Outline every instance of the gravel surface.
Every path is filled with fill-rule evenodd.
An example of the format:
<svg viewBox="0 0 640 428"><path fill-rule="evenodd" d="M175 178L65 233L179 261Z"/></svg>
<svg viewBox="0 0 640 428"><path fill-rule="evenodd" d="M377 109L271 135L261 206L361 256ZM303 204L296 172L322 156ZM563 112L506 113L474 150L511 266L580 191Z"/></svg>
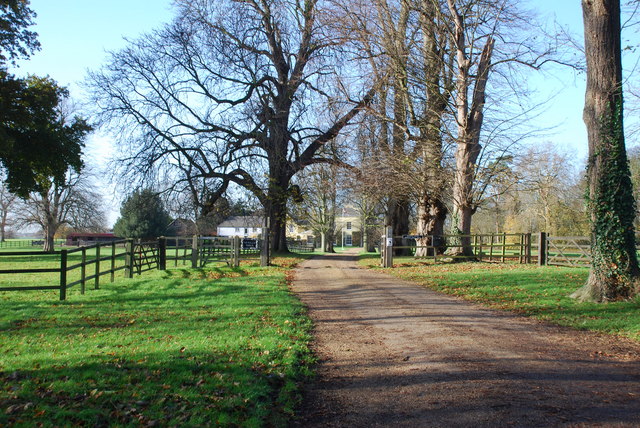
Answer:
<svg viewBox="0 0 640 428"><path fill-rule="evenodd" d="M640 344L626 339L562 328L505 313L490 310L369 270L357 268L355 253L317 256L303 263L296 271L292 287L308 308L315 325L315 351L319 360L316 379L307 386L304 401L294 426L309 427L509 427L542 427L553 426L586 427L640 427Z"/></svg>

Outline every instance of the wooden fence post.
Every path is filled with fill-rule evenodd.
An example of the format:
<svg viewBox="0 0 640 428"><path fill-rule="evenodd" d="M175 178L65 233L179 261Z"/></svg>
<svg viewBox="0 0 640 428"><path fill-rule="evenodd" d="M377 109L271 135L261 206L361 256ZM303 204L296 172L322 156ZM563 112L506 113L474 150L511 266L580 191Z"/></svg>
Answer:
<svg viewBox="0 0 640 428"><path fill-rule="evenodd" d="M194 235L192 239L192 249L191 256L192 268L197 268L198 266L199 253L198 240L198 236Z"/></svg>
<svg viewBox="0 0 640 428"><path fill-rule="evenodd" d="M130 279L133 278L133 270L134 266L133 259L134 255L133 254L133 239L127 239L125 243L125 276Z"/></svg>
<svg viewBox="0 0 640 428"><path fill-rule="evenodd" d="M494 239L494 235L495 234L491 233L490 238L490 243L489 256L489 260L490 262L493 261L493 257Z"/></svg>
<svg viewBox="0 0 640 428"><path fill-rule="evenodd" d="M61 250L60 276L60 300L62 301L66 300L67 282L67 260L68 256L67 254L67 250Z"/></svg>
<svg viewBox="0 0 640 428"><path fill-rule="evenodd" d="M266 227L262 227L262 237L261 260L261 267L265 267L270 265L270 257L269 250L270 252L269 237L269 229Z"/></svg>
<svg viewBox="0 0 640 428"><path fill-rule="evenodd" d="M86 275L86 248L83 247L81 251L82 260L81 261L81 277L80 281L81 289L81 294L85 295L86 283L86 279L85 281Z"/></svg>
<svg viewBox="0 0 640 428"><path fill-rule="evenodd" d="M430 240L433 253L434 263L435 264L437 264L438 251L438 247L434 244L436 244L436 236L438 235L431 235Z"/></svg>
<svg viewBox="0 0 640 428"><path fill-rule="evenodd" d="M526 250L525 248L526 254L526 259L525 263L530 264L531 264L532 260L532 234L527 232L526 237Z"/></svg>
<svg viewBox="0 0 640 428"><path fill-rule="evenodd" d="M167 247L166 243L167 243L166 237L159 237L158 240L158 269L162 271L166 270L166 263L167 257L166 250L167 252Z"/></svg>
<svg viewBox="0 0 640 428"><path fill-rule="evenodd" d="M95 274L95 280L94 289L97 290L99 289L100 266L100 261L101 253L99 244L96 248L96 253Z"/></svg>
<svg viewBox="0 0 640 428"><path fill-rule="evenodd" d="M501 260L504 264L505 261L506 253L506 236L507 238L506 232L503 232L502 237L502 253Z"/></svg>
<svg viewBox="0 0 640 428"><path fill-rule="evenodd" d="M115 279L115 274L116 254L116 246L115 242L111 242L111 263L110 278L110 282L114 283Z"/></svg>
<svg viewBox="0 0 640 428"><path fill-rule="evenodd" d="M235 236L232 241L232 266L235 267L239 267L240 263L240 257L241 243L241 239L239 236Z"/></svg>
<svg viewBox="0 0 640 428"><path fill-rule="evenodd" d="M540 232L539 235L538 240L539 238L538 247L538 264L539 266L543 266L547 264L547 234L544 232Z"/></svg>
<svg viewBox="0 0 640 428"><path fill-rule="evenodd" d="M474 235L473 238L473 253L476 257L478 254L478 235Z"/></svg>
<svg viewBox="0 0 640 428"><path fill-rule="evenodd" d="M384 251L383 267L388 268L393 267L393 230L391 226L387 226L386 229L385 238L383 239Z"/></svg>

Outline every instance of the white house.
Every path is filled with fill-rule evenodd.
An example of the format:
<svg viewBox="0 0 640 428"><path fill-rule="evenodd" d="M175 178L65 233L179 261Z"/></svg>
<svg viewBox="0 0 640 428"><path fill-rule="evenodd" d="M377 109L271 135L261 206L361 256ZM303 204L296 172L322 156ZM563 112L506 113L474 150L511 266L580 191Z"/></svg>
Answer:
<svg viewBox="0 0 640 428"><path fill-rule="evenodd" d="M258 238L261 233L264 222L264 218L259 216L233 216L224 221L217 226L217 236L231 237L236 236L251 238ZM286 231L287 238L297 240L305 240L309 242L313 242L313 233L305 225L301 225L291 219L288 219Z"/></svg>
<svg viewBox="0 0 640 428"><path fill-rule="evenodd" d="M224 221L217 226L217 235L227 237L236 236L252 238L257 238L261 233L261 228L263 227L264 221L263 217L257 216L233 216Z"/></svg>
<svg viewBox="0 0 640 428"><path fill-rule="evenodd" d="M346 205L338 211L335 220L335 234L336 244L339 246L362 246L362 230L361 219L357 210L352 205Z"/></svg>

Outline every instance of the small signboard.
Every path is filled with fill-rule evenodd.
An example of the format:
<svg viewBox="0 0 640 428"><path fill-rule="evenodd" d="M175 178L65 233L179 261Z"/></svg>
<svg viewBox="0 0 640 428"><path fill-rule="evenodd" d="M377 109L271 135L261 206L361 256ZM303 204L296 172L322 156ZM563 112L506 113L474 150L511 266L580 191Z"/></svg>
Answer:
<svg viewBox="0 0 640 428"><path fill-rule="evenodd" d="M386 246L388 247L392 247L393 245L393 238L386 238Z"/></svg>

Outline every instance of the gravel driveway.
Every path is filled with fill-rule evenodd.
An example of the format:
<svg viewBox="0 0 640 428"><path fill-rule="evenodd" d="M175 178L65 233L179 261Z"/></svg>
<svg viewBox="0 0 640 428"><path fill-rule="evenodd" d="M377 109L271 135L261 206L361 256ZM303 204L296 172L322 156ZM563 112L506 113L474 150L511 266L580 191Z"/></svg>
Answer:
<svg viewBox="0 0 640 428"><path fill-rule="evenodd" d="M315 324L315 351L319 359L318 376L307 388L296 426L313 427L495 427L595 426L640 427L640 344L628 340L552 326L532 320L490 310L369 270L357 268L355 253L318 256L303 263L296 271L292 288L308 307Z"/></svg>

